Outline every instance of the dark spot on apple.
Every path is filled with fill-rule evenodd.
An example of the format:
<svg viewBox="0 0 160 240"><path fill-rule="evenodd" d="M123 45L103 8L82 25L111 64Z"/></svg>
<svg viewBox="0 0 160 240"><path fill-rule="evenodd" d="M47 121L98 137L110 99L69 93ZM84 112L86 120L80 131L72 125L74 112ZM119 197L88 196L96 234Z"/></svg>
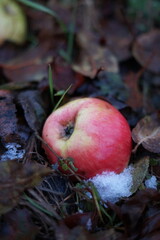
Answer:
<svg viewBox="0 0 160 240"><path fill-rule="evenodd" d="M70 138L74 130L74 126L73 123L69 123L66 127L65 125L64 132L64 137L68 139Z"/></svg>

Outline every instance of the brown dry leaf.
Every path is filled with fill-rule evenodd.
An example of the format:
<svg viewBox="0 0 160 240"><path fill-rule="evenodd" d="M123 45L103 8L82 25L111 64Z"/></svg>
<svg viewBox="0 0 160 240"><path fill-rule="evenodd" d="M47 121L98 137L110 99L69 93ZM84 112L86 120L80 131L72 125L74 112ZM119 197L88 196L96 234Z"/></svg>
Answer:
<svg viewBox="0 0 160 240"><path fill-rule="evenodd" d="M135 151L138 147L141 143L142 144L144 148L151 152L158 153L160 153L160 117L158 113L150 116L146 116L142 119L140 120L136 126L132 131L132 137L133 139L137 144L134 150Z"/></svg>
<svg viewBox="0 0 160 240"><path fill-rule="evenodd" d="M38 164L25 164L25 165L14 160L12 161L8 161L0 162L0 190L1 194L0 195L0 214L3 214L9 211L15 206L17 205L20 197L24 191L25 190L34 186L40 182L42 178L50 173L51 173L51 169L47 168L42 165Z"/></svg>
<svg viewBox="0 0 160 240"><path fill-rule="evenodd" d="M155 73L160 73L160 49L159 45L160 41L160 30L153 30L149 32L141 35L136 39L136 41L133 46L133 54L136 59L142 66L147 67L147 69Z"/></svg>
<svg viewBox="0 0 160 240"><path fill-rule="evenodd" d="M26 209L17 209L8 213L3 216L3 224L1 224L0 239L7 240L34 240L37 233L38 233L38 229L37 227L32 221L30 212Z"/></svg>
<svg viewBox="0 0 160 240"><path fill-rule="evenodd" d="M88 33L84 32L80 32L78 35L78 40L81 51L80 49L81 54L80 58L76 64L75 62L72 66L75 71L79 72L84 75L91 78L94 78L99 70L102 69L108 72L117 73L119 69L118 67L118 63L116 58L111 52L108 48L100 46Z"/></svg>
<svg viewBox="0 0 160 240"><path fill-rule="evenodd" d="M124 225L125 233L126 238L128 239L139 240L139 239L144 240L158 240L157 235L160 236L160 213L159 215L160 207L159 209L160 194L159 192L153 189L147 189L142 191L138 191L135 195L124 202L118 211L118 215L119 215Z"/></svg>
<svg viewBox="0 0 160 240"><path fill-rule="evenodd" d="M118 59L119 61L123 61L127 59L131 56L130 48L132 40L133 37L125 25L115 20L111 20L113 21L108 21L105 29L102 29L105 31L105 35L106 43L109 48L115 55Z"/></svg>
<svg viewBox="0 0 160 240"><path fill-rule="evenodd" d="M3 69L5 75L9 80L10 81L16 82L21 81L19 82L26 81L39 81L43 79L44 77L48 77L48 70L46 65L52 61L53 57L53 53L51 49L51 44L49 41L44 43L36 47L28 49L26 49L13 58L4 63L3 58L0 64L0 65Z"/></svg>
<svg viewBox="0 0 160 240"><path fill-rule="evenodd" d="M4 90L0 90L0 126L0 133L1 141L6 141L10 140L10 142L13 137L13 134L17 132L18 130L16 115L16 108L14 102L13 103L14 96L10 91ZM12 118L12 122L11 120Z"/></svg>
<svg viewBox="0 0 160 240"><path fill-rule="evenodd" d="M4 90L0 90L0 160L3 161L5 160L22 159L24 155L25 151L24 147L25 147L27 141L31 133L31 131L24 120L22 114L21 116L21 112L17 112L17 108L16 101L14 94L10 91Z"/></svg>
<svg viewBox="0 0 160 240"><path fill-rule="evenodd" d="M144 179L145 178L148 171L149 163L149 158L148 156L146 157L141 158L143 159L138 160L138 162L133 165L134 168L132 172L132 178L133 182L132 186L130 190L133 193L135 193L138 189L142 183Z"/></svg>
<svg viewBox="0 0 160 240"><path fill-rule="evenodd" d="M59 59L52 64L53 80L53 84L55 89L59 91L60 90L64 90L68 89L68 87L72 85L71 90L70 88L69 93L73 93L85 80L83 75L74 71L70 65L63 61L61 60L63 59Z"/></svg>
<svg viewBox="0 0 160 240"><path fill-rule="evenodd" d="M36 132L40 130L44 121L46 117L45 112L43 107L43 103L40 94L37 90L28 90L26 91L22 91L18 96L19 103L20 103L24 111L24 115L27 122L29 126L32 130Z"/></svg>

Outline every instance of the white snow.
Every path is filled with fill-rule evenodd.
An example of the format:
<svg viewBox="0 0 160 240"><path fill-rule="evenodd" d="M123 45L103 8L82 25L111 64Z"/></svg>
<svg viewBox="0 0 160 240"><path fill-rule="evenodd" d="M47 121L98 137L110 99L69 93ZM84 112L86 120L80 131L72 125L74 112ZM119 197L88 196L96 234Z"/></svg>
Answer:
<svg viewBox="0 0 160 240"><path fill-rule="evenodd" d="M146 188L150 188L157 189L157 178L155 176L151 176L151 178L147 179L145 182L145 184Z"/></svg>
<svg viewBox="0 0 160 240"><path fill-rule="evenodd" d="M87 222L86 227L88 231L92 229L92 221L90 217Z"/></svg>
<svg viewBox="0 0 160 240"><path fill-rule="evenodd" d="M132 173L133 167L129 166L128 168L125 168L123 172L119 174L117 174L113 172L104 172L101 174L97 175L94 177L89 179L87 182L89 181L93 183L99 193L100 196L102 200L106 202L109 201L113 203L117 202L119 200L124 197L128 197L132 194L130 190L132 185Z"/></svg>
<svg viewBox="0 0 160 240"><path fill-rule="evenodd" d="M5 146L6 150L4 154L2 155L1 156L1 161L10 160L16 159L19 158L23 158L24 154L25 154L25 150L23 149L22 149L21 145L20 145L16 143L7 143Z"/></svg>

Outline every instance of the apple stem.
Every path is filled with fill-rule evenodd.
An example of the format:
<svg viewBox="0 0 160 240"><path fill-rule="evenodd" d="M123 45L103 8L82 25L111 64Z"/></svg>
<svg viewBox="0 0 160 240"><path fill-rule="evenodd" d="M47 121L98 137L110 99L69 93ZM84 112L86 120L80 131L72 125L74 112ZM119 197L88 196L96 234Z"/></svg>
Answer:
<svg viewBox="0 0 160 240"><path fill-rule="evenodd" d="M65 125L64 132L62 133L62 137L67 138L65 139L69 139L71 136L74 130L74 124L73 123L69 123L66 127Z"/></svg>

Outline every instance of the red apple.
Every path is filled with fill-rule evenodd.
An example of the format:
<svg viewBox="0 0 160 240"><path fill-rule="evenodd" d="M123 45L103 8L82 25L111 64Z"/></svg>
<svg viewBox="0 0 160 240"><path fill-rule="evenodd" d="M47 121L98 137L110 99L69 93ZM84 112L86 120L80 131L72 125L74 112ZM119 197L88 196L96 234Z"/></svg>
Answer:
<svg viewBox="0 0 160 240"><path fill-rule="evenodd" d="M64 105L52 113L45 122L43 129L42 137L47 144L60 156L64 158L71 157L74 161L74 166L78 169L78 173L88 179L98 174L100 174L104 171L113 171L116 173L122 172L127 165L130 158L132 145L130 128L126 120L123 116L117 109L107 102L96 98L82 98L70 102ZM53 164L57 162L57 158L45 144L43 146L50 162Z"/></svg>

